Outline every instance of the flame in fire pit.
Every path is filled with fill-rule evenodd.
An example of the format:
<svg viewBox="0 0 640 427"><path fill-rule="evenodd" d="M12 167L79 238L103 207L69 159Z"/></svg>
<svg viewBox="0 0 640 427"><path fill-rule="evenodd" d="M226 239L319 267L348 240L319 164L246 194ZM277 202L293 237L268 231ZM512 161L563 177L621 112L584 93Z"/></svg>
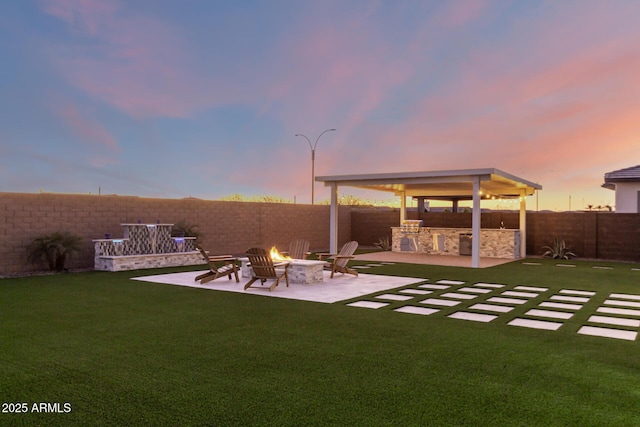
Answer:
<svg viewBox="0 0 640 427"><path fill-rule="evenodd" d="M270 255L272 260L275 261L286 261L291 260L293 259L287 256L284 256L279 252L275 246L273 246L270 251Z"/></svg>

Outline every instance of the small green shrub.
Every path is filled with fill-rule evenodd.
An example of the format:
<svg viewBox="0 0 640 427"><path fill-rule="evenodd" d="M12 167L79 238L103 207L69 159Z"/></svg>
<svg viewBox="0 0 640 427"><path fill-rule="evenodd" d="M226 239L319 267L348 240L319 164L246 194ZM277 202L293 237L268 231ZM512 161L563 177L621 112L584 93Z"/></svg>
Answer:
<svg viewBox="0 0 640 427"><path fill-rule="evenodd" d="M82 239L81 237L70 232L66 231L57 231L50 234L37 237L27 246L27 258L30 263L46 262L50 270L60 272L64 271L67 259L74 254L80 252Z"/></svg>
<svg viewBox="0 0 640 427"><path fill-rule="evenodd" d="M569 259L576 256L566 245L565 241L558 238L555 238L551 246L547 246L543 247L545 251L542 256L554 259Z"/></svg>
<svg viewBox="0 0 640 427"><path fill-rule="evenodd" d="M391 246L390 240L388 236L380 237L379 241L374 244L377 247L383 250L384 251L388 251L392 249L392 244Z"/></svg>

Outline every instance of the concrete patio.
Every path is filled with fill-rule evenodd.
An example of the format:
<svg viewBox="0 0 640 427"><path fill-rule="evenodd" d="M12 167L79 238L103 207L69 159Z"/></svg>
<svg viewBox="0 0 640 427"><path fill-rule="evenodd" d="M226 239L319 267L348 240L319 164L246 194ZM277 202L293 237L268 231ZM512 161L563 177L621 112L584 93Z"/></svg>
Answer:
<svg viewBox="0 0 640 427"><path fill-rule="evenodd" d="M244 286L248 279L244 278L237 282L223 278L202 285L193 279L204 271L175 273L132 278L135 280L220 291L235 292L271 297L326 303L333 303L410 285L425 282L425 279L419 278L388 276L365 274L361 274L357 276L337 274L333 279L329 278L330 272L324 271L324 282L306 284L290 283L288 288L283 280L280 285L270 292L266 284L264 289L255 286L244 291Z"/></svg>
<svg viewBox="0 0 640 427"><path fill-rule="evenodd" d="M356 255L355 260L361 261L384 262L419 264L460 267L465 267L472 268L472 259L468 256L444 255L432 255L422 254L385 251L374 252ZM522 261L517 259L507 259L480 257L480 268L486 268L513 262Z"/></svg>

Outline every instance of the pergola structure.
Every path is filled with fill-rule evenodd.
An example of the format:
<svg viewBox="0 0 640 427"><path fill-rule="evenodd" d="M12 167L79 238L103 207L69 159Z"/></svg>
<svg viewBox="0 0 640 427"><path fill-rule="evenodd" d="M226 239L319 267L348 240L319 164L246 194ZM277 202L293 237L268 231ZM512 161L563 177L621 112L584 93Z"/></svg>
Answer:
<svg viewBox="0 0 640 427"><path fill-rule="evenodd" d="M483 169L474 169L393 173L322 176L316 177L316 181L322 182L331 189L330 232L330 251L336 253L338 249L338 188L344 186L390 192L401 198L401 221L406 218L406 197L415 197L426 199L450 200L455 203L459 200L473 200L472 223L472 267L478 268L480 263L480 221L481 215L480 202L482 198L497 199L520 199L520 212L519 223L521 243L521 257L526 256L526 197L534 194L536 190L541 190L542 186L494 168Z"/></svg>

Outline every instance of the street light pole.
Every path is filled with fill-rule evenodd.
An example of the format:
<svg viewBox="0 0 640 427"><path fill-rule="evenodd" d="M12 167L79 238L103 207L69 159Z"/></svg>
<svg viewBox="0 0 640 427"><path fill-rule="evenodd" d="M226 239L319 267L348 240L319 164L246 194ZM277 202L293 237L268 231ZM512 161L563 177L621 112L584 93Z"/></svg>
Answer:
<svg viewBox="0 0 640 427"><path fill-rule="evenodd" d="M315 169L315 150L318 142L320 138L324 133L332 131L336 131L336 129L327 129L320 134L313 145L312 144L308 137L302 134L297 134L294 136L300 136L305 138L309 144L311 151L312 168L311 173L311 196L312 206L314 203L314 191Z"/></svg>

